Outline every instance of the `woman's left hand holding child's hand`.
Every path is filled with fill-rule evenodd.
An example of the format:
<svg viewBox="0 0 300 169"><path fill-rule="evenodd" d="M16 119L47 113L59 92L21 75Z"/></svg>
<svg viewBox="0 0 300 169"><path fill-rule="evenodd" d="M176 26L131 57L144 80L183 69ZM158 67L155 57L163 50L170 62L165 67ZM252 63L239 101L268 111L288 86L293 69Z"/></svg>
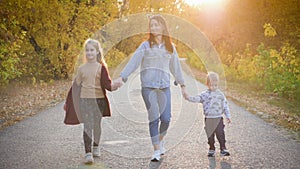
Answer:
<svg viewBox="0 0 300 169"><path fill-rule="evenodd" d="M231 123L231 119L229 118L227 118L227 123L230 124Z"/></svg>
<svg viewBox="0 0 300 169"><path fill-rule="evenodd" d="M188 98L188 94L187 94L185 86L184 85L182 86L181 87L182 96L186 99Z"/></svg>
<svg viewBox="0 0 300 169"><path fill-rule="evenodd" d="M118 81L118 79L116 80L114 80L112 86L112 90L115 91L116 90L123 85L122 81Z"/></svg>

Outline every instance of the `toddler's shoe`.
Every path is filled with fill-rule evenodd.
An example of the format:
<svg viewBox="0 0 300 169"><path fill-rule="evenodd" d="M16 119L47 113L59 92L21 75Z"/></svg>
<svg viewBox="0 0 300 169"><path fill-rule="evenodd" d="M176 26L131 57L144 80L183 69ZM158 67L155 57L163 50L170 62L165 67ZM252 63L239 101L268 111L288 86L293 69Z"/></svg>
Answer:
<svg viewBox="0 0 300 169"><path fill-rule="evenodd" d="M214 157L215 155L215 150L209 150L208 153L208 155L206 156L210 157Z"/></svg>
<svg viewBox="0 0 300 169"><path fill-rule="evenodd" d="M94 161L92 153L86 153L85 158L85 162L83 163L88 164L92 164Z"/></svg>
<svg viewBox="0 0 300 169"><path fill-rule="evenodd" d="M93 149L93 156L96 157L100 157L101 153L100 152L100 147L98 146L94 146Z"/></svg>
<svg viewBox="0 0 300 169"><path fill-rule="evenodd" d="M230 156L230 154L228 150L227 149L223 149L222 151L221 149L220 155L223 156Z"/></svg>
<svg viewBox="0 0 300 169"><path fill-rule="evenodd" d="M152 156L151 161L154 162L159 162L161 157L161 151L159 150L154 151L154 154Z"/></svg>

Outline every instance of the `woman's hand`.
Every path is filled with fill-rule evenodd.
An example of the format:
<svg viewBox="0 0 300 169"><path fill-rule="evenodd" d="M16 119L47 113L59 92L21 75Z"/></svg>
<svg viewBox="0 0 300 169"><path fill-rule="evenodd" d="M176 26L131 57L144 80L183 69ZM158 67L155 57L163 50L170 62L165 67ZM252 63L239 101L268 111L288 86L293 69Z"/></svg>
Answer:
<svg viewBox="0 0 300 169"><path fill-rule="evenodd" d="M229 118L227 118L227 123L230 124L231 123L231 119Z"/></svg>
<svg viewBox="0 0 300 169"><path fill-rule="evenodd" d="M114 81L111 87L112 91L114 91L118 89L120 87L121 87L122 84L116 83Z"/></svg>
<svg viewBox="0 0 300 169"><path fill-rule="evenodd" d="M116 90L123 85L122 77L120 77L114 80L113 81L112 87L112 91L115 91Z"/></svg>
<svg viewBox="0 0 300 169"><path fill-rule="evenodd" d="M186 99L189 97L186 91L186 90L185 86L181 86L181 88L182 96Z"/></svg>
<svg viewBox="0 0 300 169"><path fill-rule="evenodd" d="M118 78L114 80L114 84L115 83L121 86L123 83L122 77L118 77Z"/></svg>

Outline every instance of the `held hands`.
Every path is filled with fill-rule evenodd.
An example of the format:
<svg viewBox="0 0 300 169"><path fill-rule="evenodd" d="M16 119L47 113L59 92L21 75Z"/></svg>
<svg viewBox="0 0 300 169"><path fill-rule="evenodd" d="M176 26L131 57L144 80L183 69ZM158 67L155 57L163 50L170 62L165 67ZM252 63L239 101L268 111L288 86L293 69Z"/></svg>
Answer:
<svg viewBox="0 0 300 169"><path fill-rule="evenodd" d="M183 87L181 87L182 96L187 100L189 96L186 91L186 89L184 85Z"/></svg>
<svg viewBox="0 0 300 169"><path fill-rule="evenodd" d="M112 92L113 91L117 90L120 86L117 84L113 83L111 87Z"/></svg>
<svg viewBox="0 0 300 169"><path fill-rule="evenodd" d="M227 123L230 124L231 123L231 119L229 118L227 118Z"/></svg>
<svg viewBox="0 0 300 169"><path fill-rule="evenodd" d="M118 78L114 80L114 83L116 83L120 85L124 84L123 83L122 77L118 77Z"/></svg>
<svg viewBox="0 0 300 169"><path fill-rule="evenodd" d="M115 91L116 90L123 85L122 77L120 77L116 79L113 81L112 87L112 91Z"/></svg>

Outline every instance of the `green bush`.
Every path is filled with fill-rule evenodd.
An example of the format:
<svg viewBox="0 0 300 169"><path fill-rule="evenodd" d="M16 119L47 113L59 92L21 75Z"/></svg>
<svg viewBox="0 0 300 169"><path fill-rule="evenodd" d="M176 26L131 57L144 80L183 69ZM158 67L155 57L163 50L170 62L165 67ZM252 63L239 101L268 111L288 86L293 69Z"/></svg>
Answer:
<svg viewBox="0 0 300 169"><path fill-rule="evenodd" d="M299 51L288 43L284 43L282 47L278 50L269 48L266 48L264 44L260 44L257 48L257 53L253 54L247 47L242 54L237 53L234 57L233 63L225 66L226 71L231 72L227 74L230 79L235 79L236 81L240 81L253 84L258 88L270 92L276 93L289 99L299 100L300 92L300 62Z"/></svg>

